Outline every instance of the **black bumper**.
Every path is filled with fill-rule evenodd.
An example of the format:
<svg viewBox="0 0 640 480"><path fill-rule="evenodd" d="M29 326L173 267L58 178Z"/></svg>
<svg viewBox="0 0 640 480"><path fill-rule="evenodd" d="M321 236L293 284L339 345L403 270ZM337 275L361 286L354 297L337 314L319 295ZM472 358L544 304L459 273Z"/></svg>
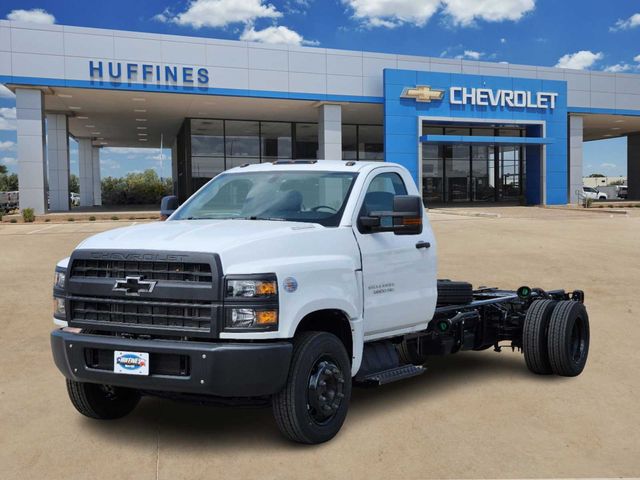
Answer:
<svg viewBox="0 0 640 480"><path fill-rule="evenodd" d="M227 397L253 397L273 394L281 390L287 378L292 351L292 344L287 342L235 343L216 343L158 340L138 340L86 334L77 334L55 329L51 335L51 346L55 364L65 377L81 382L106 384L145 390L200 394ZM188 373L181 375L151 374L147 376L117 374L110 370L88 367L85 351L89 349L147 352L153 355L178 355L188 357Z"/></svg>

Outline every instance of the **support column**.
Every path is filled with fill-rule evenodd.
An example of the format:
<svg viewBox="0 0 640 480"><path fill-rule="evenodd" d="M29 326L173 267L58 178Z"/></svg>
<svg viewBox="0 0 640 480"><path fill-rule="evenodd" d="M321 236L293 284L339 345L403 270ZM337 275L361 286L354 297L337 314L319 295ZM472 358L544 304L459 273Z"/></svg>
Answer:
<svg viewBox="0 0 640 480"><path fill-rule="evenodd" d="M80 207L93 206L94 202L93 160L93 149L90 138L78 138L78 144L79 173L80 199Z"/></svg>
<svg viewBox="0 0 640 480"><path fill-rule="evenodd" d="M49 198L49 209L55 211L70 211L69 183L70 170L69 163L68 122L66 114L46 114L47 140L47 155Z"/></svg>
<svg viewBox="0 0 640 480"><path fill-rule="evenodd" d="M19 202L20 209L32 208L36 214L43 214L47 211L45 145L45 133L43 99L43 93L39 90L17 88L16 92L18 160L19 192L20 197Z"/></svg>
<svg viewBox="0 0 640 480"><path fill-rule="evenodd" d="M578 203L581 197L578 192L582 192L583 180L583 117L572 115L569 118L569 172L569 194L568 198L570 203Z"/></svg>
<svg viewBox="0 0 640 480"><path fill-rule="evenodd" d="M635 133L627 136L627 174L628 196L628 200L640 200L640 133Z"/></svg>
<svg viewBox="0 0 640 480"><path fill-rule="evenodd" d="M102 206L101 187L100 157L100 147L94 146L92 148L92 167L93 189L93 206Z"/></svg>
<svg viewBox="0 0 640 480"><path fill-rule="evenodd" d="M335 104L323 104L319 107L318 130L318 143L319 147L318 154L318 159L323 160L338 160L342 159L342 132L341 109L341 105Z"/></svg>

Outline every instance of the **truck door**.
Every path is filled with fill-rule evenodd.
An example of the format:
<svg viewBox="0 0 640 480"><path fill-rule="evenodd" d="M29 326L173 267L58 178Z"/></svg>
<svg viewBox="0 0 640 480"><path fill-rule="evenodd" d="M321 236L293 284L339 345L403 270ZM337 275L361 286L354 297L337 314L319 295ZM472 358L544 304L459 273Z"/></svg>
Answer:
<svg viewBox="0 0 640 480"><path fill-rule="evenodd" d="M434 239L430 226L423 211L423 230L421 234L409 235L397 235L393 232L364 233L354 221L354 231L361 251L364 293L364 328L365 340L380 337L391 331L412 331L426 328L428 321L432 318L437 297L436 274L436 259ZM407 195L407 183L413 181L409 178L405 179L396 171L378 171L371 173L358 210L358 217L376 211L393 211L393 199L395 195ZM417 190L409 193L415 195Z"/></svg>

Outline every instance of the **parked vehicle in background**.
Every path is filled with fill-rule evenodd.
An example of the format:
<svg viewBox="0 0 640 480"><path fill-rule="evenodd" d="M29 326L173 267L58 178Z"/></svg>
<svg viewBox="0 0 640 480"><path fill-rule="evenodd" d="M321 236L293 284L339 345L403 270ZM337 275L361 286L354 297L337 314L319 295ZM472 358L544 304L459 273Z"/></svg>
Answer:
<svg viewBox="0 0 640 480"><path fill-rule="evenodd" d="M19 207L19 191L10 191L8 192L0 192L0 212L8 212L15 209Z"/></svg>
<svg viewBox="0 0 640 480"><path fill-rule="evenodd" d="M79 194L74 192L70 192L70 201L72 206L79 206L80 204L80 196Z"/></svg>
<svg viewBox="0 0 640 480"><path fill-rule="evenodd" d="M618 198L623 199L627 199L628 197L628 187L625 185L621 186L619 186L617 194Z"/></svg>
<svg viewBox="0 0 640 480"><path fill-rule="evenodd" d="M597 200L607 200L609 196L605 193L600 191L596 188L591 187L583 186L583 191L585 198Z"/></svg>

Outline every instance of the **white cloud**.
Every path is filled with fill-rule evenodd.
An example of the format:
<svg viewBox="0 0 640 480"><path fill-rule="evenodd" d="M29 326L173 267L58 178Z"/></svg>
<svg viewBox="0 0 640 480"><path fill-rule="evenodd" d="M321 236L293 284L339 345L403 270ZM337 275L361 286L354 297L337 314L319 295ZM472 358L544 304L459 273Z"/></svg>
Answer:
<svg viewBox="0 0 640 480"><path fill-rule="evenodd" d="M6 17L7 20L14 21L31 23L46 24L55 24L55 17L47 12L43 9L37 9L26 10L20 9L12 10Z"/></svg>
<svg viewBox="0 0 640 480"><path fill-rule="evenodd" d="M14 131L17 129L16 114L16 107L4 107L0 109L0 130L10 131Z"/></svg>
<svg viewBox="0 0 640 480"><path fill-rule="evenodd" d="M110 155L127 155L144 154L149 152L149 148L125 147L105 147L101 149L101 154Z"/></svg>
<svg viewBox="0 0 640 480"><path fill-rule="evenodd" d="M612 28L611 26L610 29L612 31L624 30L640 26L640 13L636 13L625 19L619 19Z"/></svg>
<svg viewBox="0 0 640 480"><path fill-rule="evenodd" d="M192 0L185 11L174 15L168 8L152 18L162 22L170 22L185 26L190 26L196 29L204 27L222 27L235 23L249 23L260 18L276 18L281 17L282 13L278 11L274 5L266 3L262 0Z"/></svg>
<svg viewBox="0 0 640 480"><path fill-rule="evenodd" d="M10 90L6 87L4 85L0 84L0 98L8 98L12 99L15 98L15 94Z"/></svg>
<svg viewBox="0 0 640 480"><path fill-rule="evenodd" d="M15 147L15 143L12 141L0 141L0 150L13 150Z"/></svg>
<svg viewBox="0 0 640 480"><path fill-rule="evenodd" d="M607 163L605 162L600 164L600 167L605 168L616 168L616 165L612 163Z"/></svg>
<svg viewBox="0 0 640 480"><path fill-rule="evenodd" d="M614 73L620 73L630 71L633 67L629 64L622 62L620 63L608 66L604 69L604 71Z"/></svg>
<svg viewBox="0 0 640 480"><path fill-rule="evenodd" d="M17 163L17 159L13 157L2 157L4 158L0 159L0 163L6 165L16 165Z"/></svg>
<svg viewBox="0 0 640 480"><path fill-rule="evenodd" d="M485 54L482 52L480 52L472 50L464 50L463 54L458 55L454 58L459 59L464 59L479 60Z"/></svg>
<svg viewBox="0 0 640 480"><path fill-rule="evenodd" d="M633 60L636 62L640 62L640 54L636 56L635 56Z"/></svg>
<svg viewBox="0 0 640 480"><path fill-rule="evenodd" d="M468 26L476 20L482 20L490 22L498 22L507 20L517 21L524 15L535 8L535 0L342 0L343 3L353 10L353 17L368 27L380 27L393 28L405 24L422 26L428 22L430 18L440 10L449 17L454 25Z"/></svg>
<svg viewBox="0 0 640 480"><path fill-rule="evenodd" d="M505 38L501 38L500 41L501 44L503 44L507 43L507 39Z"/></svg>
<svg viewBox="0 0 640 480"><path fill-rule="evenodd" d="M441 0L342 0L343 4L353 10L353 17L357 20L361 21L366 27L378 27L393 28L405 24L410 24L421 26L425 24L437 11L441 4Z"/></svg>
<svg viewBox="0 0 640 480"><path fill-rule="evenodd" d="M471 24L476 20L482 20L490 22L511 21L517 21L535 8L535 0L443 0L444 8L444 13L450 16L454 24L466 26Z"/></svg>
<svg viewBox="0 0 640 480"><path fill-rule="evenodd" d="M318 42L314 41L305 40L302 35L284 26L274 26L268 27L262 30L257 30L252 26L248 26L244 31L240 37L240 40L266 43L271 44L302 45L318 45Z"/></svg>
<svg viewBox="0 0 640 480"><path fill-rule="evenodd" d="M575 53L565 55L560 58L555 66L561 68L581 70L587 69L603 58L604 56L601 52L595 53L587 50L583 50Z"/></svg>

